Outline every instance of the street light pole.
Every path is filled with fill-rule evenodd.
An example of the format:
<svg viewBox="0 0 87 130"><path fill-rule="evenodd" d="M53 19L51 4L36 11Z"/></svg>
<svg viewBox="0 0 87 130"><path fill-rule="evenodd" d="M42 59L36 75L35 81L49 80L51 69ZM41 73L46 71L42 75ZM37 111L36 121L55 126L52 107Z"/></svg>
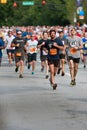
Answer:
<svg viewBox="0 0 87 130"><path fill-rule="evenodd" d="M77 19L76 14L76 12L74 12L74 26L76 26Z"/></svg>

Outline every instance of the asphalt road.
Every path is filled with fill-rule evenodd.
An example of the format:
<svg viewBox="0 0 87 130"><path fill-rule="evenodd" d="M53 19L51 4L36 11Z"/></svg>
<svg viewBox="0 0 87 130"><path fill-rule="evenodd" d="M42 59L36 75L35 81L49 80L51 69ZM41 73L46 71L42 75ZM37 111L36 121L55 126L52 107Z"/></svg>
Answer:
<svg viewBox="0 0 87 130"><path fill-rule="evenodd" d="M19 79L19 72L17 73L13 70L15 70L15 66L14 65L9 67L8 65L8 61L6 55L3 58L3 62L1 67L0 68L0 130L78 130L87 130L87 69L84 69L82 63L80 63L77 78L77 83L75 87L71 87L70 85L70 81L69 68L67 64L66 63L65 72L66 73L64 77L61 77L61 75L56 75L56 81L58 85L57 89L53 92L51 85L50 87L49 79L45 79L45 71L42 73L40 70L40 65L39 58L36 66L36 70L34 75L31 75L31 70L32 69L28 70L26 65L25 67L23 76L25 77L23 79Z"/></svg>

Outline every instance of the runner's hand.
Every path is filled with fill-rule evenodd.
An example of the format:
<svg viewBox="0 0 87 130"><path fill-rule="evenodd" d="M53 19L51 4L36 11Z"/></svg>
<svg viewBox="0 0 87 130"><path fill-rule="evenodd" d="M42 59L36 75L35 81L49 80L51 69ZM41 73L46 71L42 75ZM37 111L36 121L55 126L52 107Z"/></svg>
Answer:
<svg viewBox="0 0 87 130"><path fill-rule="evenodd" d="M42 45L45 45L45 42L42 42Z"/></svg>
<svg viewBox="0 0 87 130"><path fill-rule="evenodd" d="M77 46L73 47L77 50L79 49Z"/></svg>
<svg viewBox="0 0 87 130"><path fill-rule="evenodd" d="M16 47L19 47L21 45L18 43L17 42Z"/></svg>
<svg viewBox="0 0 87 130"><path fill-rule="evenodd" d="M54 41L53 46L57 47L58 46L56 42L55 43Z"/></svg>

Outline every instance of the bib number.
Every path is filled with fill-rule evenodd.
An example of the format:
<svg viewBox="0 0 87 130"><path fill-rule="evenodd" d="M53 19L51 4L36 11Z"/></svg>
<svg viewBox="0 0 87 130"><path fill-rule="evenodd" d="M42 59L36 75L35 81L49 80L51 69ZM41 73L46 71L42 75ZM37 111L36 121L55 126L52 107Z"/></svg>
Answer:
<svg viewBox="0 0 87 130"><path fill-rule="evenodd" d="M78 50L74 48L70 48L70 53L72 54L76 54Z"/></svg>
<svg viewBox="0 0 87 130"><path fill-rule="evenodd" d="M17 56L21 56L21 52L17 52L16 55Z"/></svg>
<svg viewBox="0 0 87 130"><path fill-rule="evenodd" d="M31 47L30 52L34 53L32 52L36 52L36 48L32 48Z"/></svg>
<svg viewBox="0 0 87 130"><path fill-rule="evenodd" d="M50 55L56 55L57 53L57 49L50 49Z"/></svg>

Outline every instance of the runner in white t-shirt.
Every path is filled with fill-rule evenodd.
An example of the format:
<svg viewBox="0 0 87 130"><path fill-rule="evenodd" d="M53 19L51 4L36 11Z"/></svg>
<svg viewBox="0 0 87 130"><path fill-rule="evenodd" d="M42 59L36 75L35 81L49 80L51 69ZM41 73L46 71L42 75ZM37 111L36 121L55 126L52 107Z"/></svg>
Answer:
<svg viewBox="0 0 87 130"><path fill-rule="evenodd" d="M34 74L36 62L37 56L37 46L38 42L39 41L35 40L35 36L36 35L32 34L31 39L26 42L26 49L28 60L28 68L29 70L31 65L32 67L32 74Z"/></svg>
<svg viewBox="0 0 87 130"><path fill-rule="evenodd" d="M5 41L6 45L6 49L9 61L9 65L13 64L12 63L12 60L14 60L14 57L15 47L11 47L11 43L15 37L14 35L13 37L12 31L8 31L8 35L6 37Z"/></svg>

